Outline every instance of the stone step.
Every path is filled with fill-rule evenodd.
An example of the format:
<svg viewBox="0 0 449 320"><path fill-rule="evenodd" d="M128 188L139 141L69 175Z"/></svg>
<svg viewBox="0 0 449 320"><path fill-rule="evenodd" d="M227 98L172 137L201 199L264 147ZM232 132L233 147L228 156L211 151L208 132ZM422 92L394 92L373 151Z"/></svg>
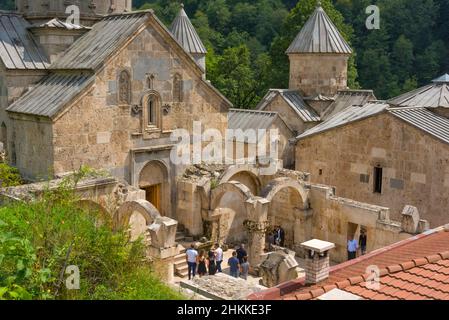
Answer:
<svg viewBox="0 0 449 320"><path fill-rule="evenodd" d="M186 259L184 254L182 255L181 255L174 257L173 261L175 265L179 264L180 263L186 263Z"/></svg>

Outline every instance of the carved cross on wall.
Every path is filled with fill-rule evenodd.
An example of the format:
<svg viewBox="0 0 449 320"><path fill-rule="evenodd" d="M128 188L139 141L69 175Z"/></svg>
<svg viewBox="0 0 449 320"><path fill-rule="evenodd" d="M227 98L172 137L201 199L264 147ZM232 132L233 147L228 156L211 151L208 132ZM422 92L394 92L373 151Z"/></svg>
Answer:
<svg viewBox="0 0 449 320"><path fill-rule="evenodd" d="M148 73L146 74L147 78L147 83L148 89L154 90L152 89L154 89L154 84L155 74L150 74Z"/></svg>

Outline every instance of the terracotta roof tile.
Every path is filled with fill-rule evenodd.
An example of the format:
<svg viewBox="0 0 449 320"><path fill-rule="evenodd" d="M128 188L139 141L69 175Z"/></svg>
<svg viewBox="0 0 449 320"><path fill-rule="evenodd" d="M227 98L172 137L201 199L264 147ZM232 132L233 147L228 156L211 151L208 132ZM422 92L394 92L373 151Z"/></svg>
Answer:
<svg viewBox="0 0 449 320"><path fill-rule="evenodd" d="M337 282L336 285L339 289L343 289L351 285L352 284L348 281L350 280L345 280L343 281Z"/></svg>
<svg viewBox="0 0 449 320"><path fill-rule="evenodd" d="M434 255L428 256L427 259L429 263L433 263L438 261L442 259L440 255L436 254Z"/></svg>
<svg viewBox="0 0 449 320"><path fill-rule="evenodd" d="M292 296L300 300L308 300L316 297L321 293L327 292L335 288L347 291L366 299L381 300L396 300L400 299L411 300L449 299L449 232L435 230L435 231L420 235L414 237L374 252L367 255L331 268L330 274L328 279L317 285L309 286L304 285L293 293L285 295L285 297ZM370 275L365 274L366 267L376 264L380 269L380 288L373 288Z"/></svg>
<svg viewBox="0 0 449 320"><path fill-rule="evenodd" d="M385 269L387 269L389 273L393 273L398 272L403 270L402 266L400 265L392 265L394 266L389 266Z"/></svg>
<svg viewBox="0 0 449 320"><path fill-rule="evenodd" d="M407 270L411 269L411 268L415 267L415 263L412 261L407 261L409 262L405 262L400 264L404 271Z"/></svg>
<svg viewBox="0 0 449 320"><path fill-rule="evenodd" d="M417 258L419 259L415 259L413 260L416 266L420 266L424 265L428 263L427 259L423 258Z"/></svg>
<svg viewBox="0 0 449 320"><path fill-rule="evenodd" d="M352 277L348 279L351 285L354 285L360 283L364 281L364 278L361 276L355 276L357 277Z"/></svg>
<svg viewBox="0 0 449 320"><path fill-rule="evenodd" d="M310 292L313 298L316 298L324 294L325 292L324 290L320 288L321 289L317 289L313 290Z"/></svg>

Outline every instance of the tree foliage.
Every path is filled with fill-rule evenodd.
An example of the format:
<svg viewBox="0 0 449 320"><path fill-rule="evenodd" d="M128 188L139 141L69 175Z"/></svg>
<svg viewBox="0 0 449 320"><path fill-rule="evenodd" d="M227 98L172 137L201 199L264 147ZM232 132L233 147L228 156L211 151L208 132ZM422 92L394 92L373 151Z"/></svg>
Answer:
<svg viewBox="0 0 449 320"><path fill-rule="evenodd" d="M288 86L289 61L285 51L315 8L318 0L132 0L135 8L144 9L153 8L160 19L169 27L179 10L181 1L199 34L212 56L207 58L208 77L218 89L227 94L236 107L247 108L253 107L269 88L284 88ZM445 72L449 72L449 0L321 0L322 5L331 19L352 47L354 52L349 62L348 85L352 88L360 87L374 90L378 98L384 99L389 98L412 88L423 85ZM365 23L368 16L365 11L368 6L374 4L380 7L380 30L367 30ZM233 60L233 65L238 64L238 68L228 74L220 74L221 71L229 71L222 61L225 55L232 59L236 52L244 52L243 56ZM13 0L2 0L0 8L13 9ZM248 81L243 88L235 89L235 85L240 82L237 77Z"/></svg>

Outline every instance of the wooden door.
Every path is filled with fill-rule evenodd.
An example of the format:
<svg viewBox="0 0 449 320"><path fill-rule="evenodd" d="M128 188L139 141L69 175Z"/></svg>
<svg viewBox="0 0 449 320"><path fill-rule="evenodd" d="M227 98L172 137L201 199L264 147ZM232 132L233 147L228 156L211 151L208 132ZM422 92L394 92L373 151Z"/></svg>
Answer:
<svg viewBox="0 0 449 320"><path fill-rule="evenodd" d="M159 185L148 186L150 187L145 188L146 194L146 198L161 214L161 184L157 184Z"/></svg>

